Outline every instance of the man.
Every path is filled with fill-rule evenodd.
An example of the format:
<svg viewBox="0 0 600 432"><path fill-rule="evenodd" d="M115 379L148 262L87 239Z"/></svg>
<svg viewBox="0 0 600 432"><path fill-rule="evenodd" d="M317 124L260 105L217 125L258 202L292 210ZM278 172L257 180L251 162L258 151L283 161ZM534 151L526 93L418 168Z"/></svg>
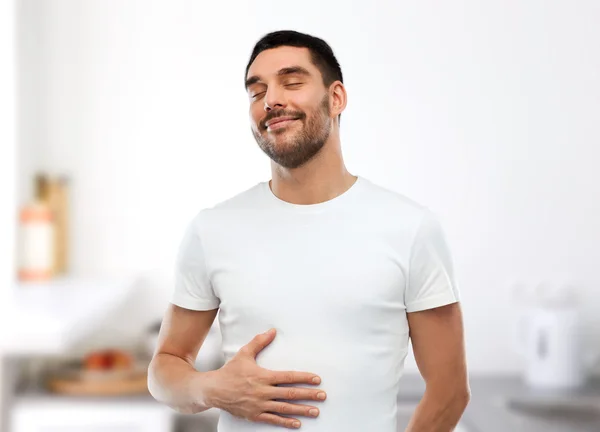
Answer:
<svg viewBox="0 0 600 432"><path fill-rule="evenodd" d="M436 218L427 208L348 172L342 157L339 128L347 97L340 68L330 47L321 39L293 31L280 31L265 35L255 46L246 70L245 83L249 99L252 131L259 146L271 159L272 179L200 213L192 221L185 234L177 261L176 286L164 320L157 350L149 369L149 389L155 398L181 412L196 413L214 407L220 409L219 432L270 431L283 428L300 428L308 432L396 432L396 400L410 336L418 367L426 383L426 391L408 427L411 432L449 432L456 426L469 400L461 314L450 254ZM194 369L195 358L218 312L226 364L216 371L198 372Z"/></svg>

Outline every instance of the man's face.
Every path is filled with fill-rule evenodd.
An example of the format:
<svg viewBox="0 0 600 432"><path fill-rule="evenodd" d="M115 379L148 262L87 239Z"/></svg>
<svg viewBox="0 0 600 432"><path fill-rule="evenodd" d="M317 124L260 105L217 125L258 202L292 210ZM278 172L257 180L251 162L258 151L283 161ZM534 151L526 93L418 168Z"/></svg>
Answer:
<svg viewBox="0 0 600 432"><path fill-rule="evenodd" d="M250 103L250 115L252 132L260 148L277 164L287 168L297 168L313 158L323 146L329 136L332 124L330 113L328 89L323 84L321 73L311 62L309 50L305 48L289 47L284 46L263 51L256 58L249 69L246 82Z"/></svg>

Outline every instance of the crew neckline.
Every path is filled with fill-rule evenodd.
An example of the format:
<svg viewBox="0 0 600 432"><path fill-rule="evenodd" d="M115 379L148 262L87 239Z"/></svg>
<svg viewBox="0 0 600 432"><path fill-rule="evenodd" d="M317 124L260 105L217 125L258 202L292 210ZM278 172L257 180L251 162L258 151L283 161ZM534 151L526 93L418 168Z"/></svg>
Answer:
<svg viewBox="0 0 600 432"><path fill-rule="evenodd" d="M356 179L352 185L347 190L333 198L323 202L312 204L296 204L281 199L275 195L270 186L268 181L263 181L262 186L263 190L267 196L268 200L279 208L286 209L291 211L307 213L315 213L338 206L345 202L355 195L365 181L361 176L356 175Z"/></svg>

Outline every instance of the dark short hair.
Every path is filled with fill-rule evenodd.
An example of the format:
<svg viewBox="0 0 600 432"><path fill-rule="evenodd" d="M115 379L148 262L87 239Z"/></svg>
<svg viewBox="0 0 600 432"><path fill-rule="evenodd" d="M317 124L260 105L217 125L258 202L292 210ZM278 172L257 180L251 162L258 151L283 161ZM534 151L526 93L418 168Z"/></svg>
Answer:
<svg viewBox="0 0 600 432"><path fill-rule="evenodd" d="M321 73L324 85L327 87L337 80L343 83L343 78L341 68L330 46L323 40L317 37L291 30L282 30L269 33L263 36L255 45L246 68L245 79L251 65L259 54L266 50L284 46L288 46L306 48L310 51L312 63L318 68Z"/></svg>

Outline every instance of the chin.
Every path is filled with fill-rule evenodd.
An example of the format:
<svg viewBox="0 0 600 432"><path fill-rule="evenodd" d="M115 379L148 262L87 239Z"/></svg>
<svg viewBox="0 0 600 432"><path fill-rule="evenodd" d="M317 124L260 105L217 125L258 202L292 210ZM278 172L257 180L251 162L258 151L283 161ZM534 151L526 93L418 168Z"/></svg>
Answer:
<svg viewBox="0 0 600 432"><path fill-rule="evenodd" d="M278 150L278 152L285 153L289 153L290 149L295 148L296 144L295 145L295 141L292 137L286 138L272 140L272 147Z"/></svg>
<svg viewBox="0 0 600 432"><path fill-rule="evenodd" d="M291 132L289 126L285 128L277 129L273 131L266 131L265 134L268 137L278 137L286 135L289 135Z"/></svg>

